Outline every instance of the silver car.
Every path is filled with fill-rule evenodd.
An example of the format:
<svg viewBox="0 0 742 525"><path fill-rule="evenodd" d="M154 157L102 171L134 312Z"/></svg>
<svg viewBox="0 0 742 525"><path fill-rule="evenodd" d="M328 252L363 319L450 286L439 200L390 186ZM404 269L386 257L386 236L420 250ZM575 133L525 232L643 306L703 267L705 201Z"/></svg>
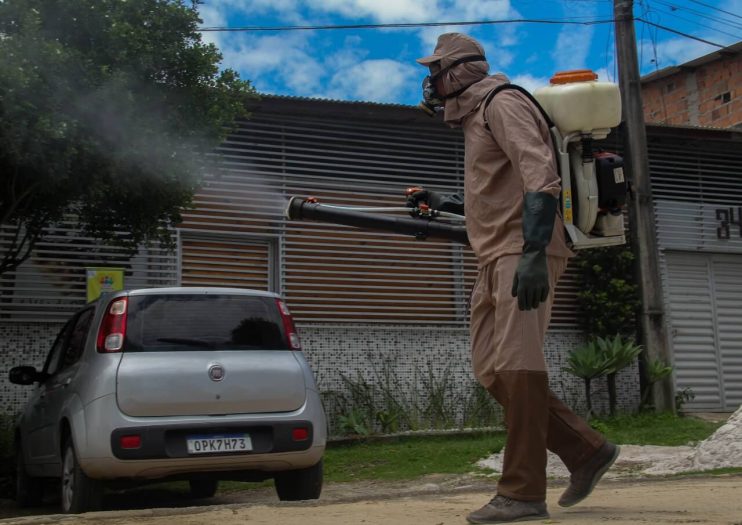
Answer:
<svg viewBox="0 0 742 525"><path fill-rule="evenodd" d="M259 481L273 477L280 500L318 499L322 486L327 421L313 375L301 350L300 341L287 307L277 294L251 290L220 288L164 288L132 290L108 295L78 312L61 330L41 371L27 365L10 370L10 380L16 384L37 385L16 427L18 504L30 506L40 503L43 478L61 478L62 511L76 513L100 508L103 487L112 480L137 483L155 480L188 479L193 497L213 497L220 480Z"/></svg>

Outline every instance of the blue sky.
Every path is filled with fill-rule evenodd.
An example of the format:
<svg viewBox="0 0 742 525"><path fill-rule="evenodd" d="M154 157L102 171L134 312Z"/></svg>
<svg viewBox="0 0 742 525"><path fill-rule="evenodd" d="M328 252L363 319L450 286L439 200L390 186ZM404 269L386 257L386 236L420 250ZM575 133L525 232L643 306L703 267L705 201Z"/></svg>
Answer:
<svg viewBox="0 0 742 525"><path fill-rule="evenodd" d="M235 69L245 79L251 80L260 92L283 95L415 105L420 100L420 84L427 71L415 63L415 58L432 53L438 34L451 31L466 32L484 44L491 72L504 72L515 82L531 89L547 84L553 72L567 69L588 68L597 71L601 80L616 81L613 24L583 25L519 23L515 24L387 29L360 29L288 31L203 32L204 39L217 45L224 55L223 66ZM378 24L522 19L539 19L584 21L612 19L612 0L203 0L200 10L204 27L286 26ZM635 0L635 14L653 22L722 45L729 45L742 40L742 0ZM637 22L636 28L642 74L687 61L714 51L718 48Z"/></svg>

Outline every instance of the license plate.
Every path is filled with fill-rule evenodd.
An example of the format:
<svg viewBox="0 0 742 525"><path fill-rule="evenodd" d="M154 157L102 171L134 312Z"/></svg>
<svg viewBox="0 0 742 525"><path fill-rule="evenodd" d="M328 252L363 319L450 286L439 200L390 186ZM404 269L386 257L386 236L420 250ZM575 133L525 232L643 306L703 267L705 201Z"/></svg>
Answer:
<svg viewBox="0 0 742 525"><path fill-rule="evenodd" d="M237 452L252 451L251 437L247 434L227 434L225 435L214 435L192 436L187 436L187 449L189 454L209 454L231 452Z"/></svg>

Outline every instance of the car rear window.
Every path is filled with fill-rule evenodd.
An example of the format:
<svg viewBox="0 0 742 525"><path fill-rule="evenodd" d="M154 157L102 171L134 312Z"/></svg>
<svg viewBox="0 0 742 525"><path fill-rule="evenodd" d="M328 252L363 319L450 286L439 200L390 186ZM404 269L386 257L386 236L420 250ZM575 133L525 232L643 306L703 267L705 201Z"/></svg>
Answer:
<svg viewBox="0 0 742 525"><path fill-rule="evenodd" d="M217 350L274 350L289 349L285 337L282 320L275 299L270 297L261 297L218 295L173 295L130 296L127 320L125 351L130 352L202 351Z"/></svg>

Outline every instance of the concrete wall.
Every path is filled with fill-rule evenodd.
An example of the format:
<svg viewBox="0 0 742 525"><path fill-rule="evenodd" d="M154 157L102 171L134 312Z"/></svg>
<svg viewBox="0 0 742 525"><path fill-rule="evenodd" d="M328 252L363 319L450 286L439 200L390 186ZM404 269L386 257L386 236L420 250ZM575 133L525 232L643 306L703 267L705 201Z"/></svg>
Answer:
<svg viewBox="0 0 742 525"><path fill-rule="evenodd" d="M399 387L400 399L425 395L432 388L427 382L432 377L439 386L445 382L447 395L452 400L465 400L471 395L475 380L471 371L467 330L439 328L434 326L414 327L403 325L392 326L367 325L304 325L299 327L305 354L313 368L321 392L347 392L347 385L342 376L355 380L360 377L372 384L385 382L380 376L384 370L394 374L393 382ZM18 365L33 365L40 369L43 365L45 357L62 325L55 323L0 323L0 412L17 412L23 407L33 388L14 385L8 382L8 369ZM551 387L561 399L581 413L586 409L582 381L562 371L569 351L584 341L581 333L560 331L547 334L545 353L549 367ZM620 409L633 410L638 407L640 394L638 367L634 366L622 371L618 376ZM593 384L593 403L596 411L607 413L607 392L603 378ZM464 405L457 415L457 424L464 423Z"/></svg>

